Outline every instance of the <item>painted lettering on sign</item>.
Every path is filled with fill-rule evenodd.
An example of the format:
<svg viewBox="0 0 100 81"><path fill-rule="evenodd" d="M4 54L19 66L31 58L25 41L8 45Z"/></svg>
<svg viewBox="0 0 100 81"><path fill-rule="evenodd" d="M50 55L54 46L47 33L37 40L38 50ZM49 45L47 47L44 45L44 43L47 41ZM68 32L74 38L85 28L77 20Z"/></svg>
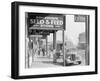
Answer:
<svg viewBox="0 0 100 81"><path fill-rule="evenodd" d="M86 15L74 15L74 21L77 22L85 22L86 18Z"/></svg>
<svg viewBox="0 0 100 81"><path fill-rule="evenodd" d="M36 14L32 13L28 15L28 26L31 27L47 27L56 28L60 27L63 28L64 26L64 22L65 24L64 19L64 15L55 15L49 14L51 15L47 14Z"/></svg>
<svg viewBox="0 0 100 81"><path fill-rule="evenodd" d="M30 19L30 24L34 24L43 25L63 25L63 20L53 20L41 19L43 20L35 19Z"/></svg>

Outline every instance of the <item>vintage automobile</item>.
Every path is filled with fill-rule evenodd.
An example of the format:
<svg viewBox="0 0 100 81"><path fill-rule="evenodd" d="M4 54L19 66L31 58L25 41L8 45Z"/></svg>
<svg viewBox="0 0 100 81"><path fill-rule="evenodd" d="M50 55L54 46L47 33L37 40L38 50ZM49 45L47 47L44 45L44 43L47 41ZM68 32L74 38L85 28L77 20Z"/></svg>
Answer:
<svg viewBox="0 0 100 81"><path fill-rule="evenodd" d="M78 51L77 47L71 46L66 46L64 50L65 50L64 53L65 51L64 55L65 53L65 59L63 58L62 47L63 46L62 43L57 43L57 48L53 55L53 62L55 62L56 63L58 59L61 59L65 61L66 66L73 65L77 65L82 63L81 58L79 53L78 55Z"/></svg>
<svg viewBox="0 0 100 81"><path fill-rule="evenodd" d="M68 48L66 53L65 51L65 61L66 65L76 65L81 64L81 59L77 52L77 49L73 48L69 49Z"/></svg>
<svg viewBox="0 0 100 81"><path fill-rule="evenodd" d="M67 53L65 50L65 62L66 66L75 65L81 64L81 59L79 55L77 54L77 50L73 48L69 49L67 49ZM57 61L57 59L63 59L63 56L62 51L56 51L53 57L54 57L53 62L56 63Z"/></svg>

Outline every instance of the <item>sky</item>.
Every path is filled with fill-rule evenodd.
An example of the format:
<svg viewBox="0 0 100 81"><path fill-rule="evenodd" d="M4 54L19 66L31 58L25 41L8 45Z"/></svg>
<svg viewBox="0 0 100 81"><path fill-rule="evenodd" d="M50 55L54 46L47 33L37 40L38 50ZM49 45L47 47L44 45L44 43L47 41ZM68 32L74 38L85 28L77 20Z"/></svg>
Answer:
<svg viewBox="0 0 100 81"><path fill-rule="evenodd" d="M74 45L77 45L78 43L78 37L80 33L85 32L85 22L74 22L74 15L66 15L66 30L64 31L65 35L65 41L67 39L71 41L71 43L72 41ZM57 40L62 41L62 31L58 31L56 36L57 38ZM48 42L53 41L52 37L53 39L53 37L52 33L49 37L48 35Z"/></svg>
<svg viewBox="0 0 100 81"><path fill-rule="evenodd" d="M73 42L73 44L77 45L78 43L78 38L80 33L85 32L85 22L74 22L74 15L66 15L66 25L65 36L69 37L67 38ZM66 38L67 37L65 37L65 38Z"/></svg>

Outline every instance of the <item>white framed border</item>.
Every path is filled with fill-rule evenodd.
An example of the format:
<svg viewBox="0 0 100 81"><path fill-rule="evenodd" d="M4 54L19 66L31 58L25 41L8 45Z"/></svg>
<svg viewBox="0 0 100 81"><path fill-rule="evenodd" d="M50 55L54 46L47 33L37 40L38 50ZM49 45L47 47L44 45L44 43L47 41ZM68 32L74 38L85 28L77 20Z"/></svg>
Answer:
<svg viewBox="0 0 100 81"><path fill-rule="evenodd" d="M28 6L20 5L19 8L19 74L20 76L31 75L37 75L48 74L52 74L67 73L71 73L82 72L95 71L95 10L81 9L65 8L60 8L50 7L34 6ZM64 67L58 67L54 68L56 67L52 68L54 67L50 68L52 67L48 68L39 68L29 69L25 69L25 64L24 66L25 62L25 12L31 12L44 13L48 13L63 14L82 14L89 15L90 17L90 28L89 26L90 30L89 34L90 36L89 35L90 39L90 42L89 40L90 44L90 65L88 66L80 66Z"/></svg>

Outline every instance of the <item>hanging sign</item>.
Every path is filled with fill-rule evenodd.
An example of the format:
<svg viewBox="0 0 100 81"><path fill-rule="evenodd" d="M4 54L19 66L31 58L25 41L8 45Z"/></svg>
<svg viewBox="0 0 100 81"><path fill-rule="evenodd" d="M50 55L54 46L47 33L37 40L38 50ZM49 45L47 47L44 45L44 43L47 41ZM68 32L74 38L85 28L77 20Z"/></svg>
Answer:
<svg viewBox="0 0 100 81"><path fill-rule="evenodd" d="M85 22L86 18L86 15L74 15L74 21L77 22Z"/></svg>
<svg viewBox="0 0 100 81"><path fill-rule="evenodd" d="M65 23L64 16L65 15L61 15L49 14L44 14L36 13L38 14L34 13L29 13L28 16L28 26L31 27L36 27L40 28L38 27L45 28L64 28Z"/></svg>

